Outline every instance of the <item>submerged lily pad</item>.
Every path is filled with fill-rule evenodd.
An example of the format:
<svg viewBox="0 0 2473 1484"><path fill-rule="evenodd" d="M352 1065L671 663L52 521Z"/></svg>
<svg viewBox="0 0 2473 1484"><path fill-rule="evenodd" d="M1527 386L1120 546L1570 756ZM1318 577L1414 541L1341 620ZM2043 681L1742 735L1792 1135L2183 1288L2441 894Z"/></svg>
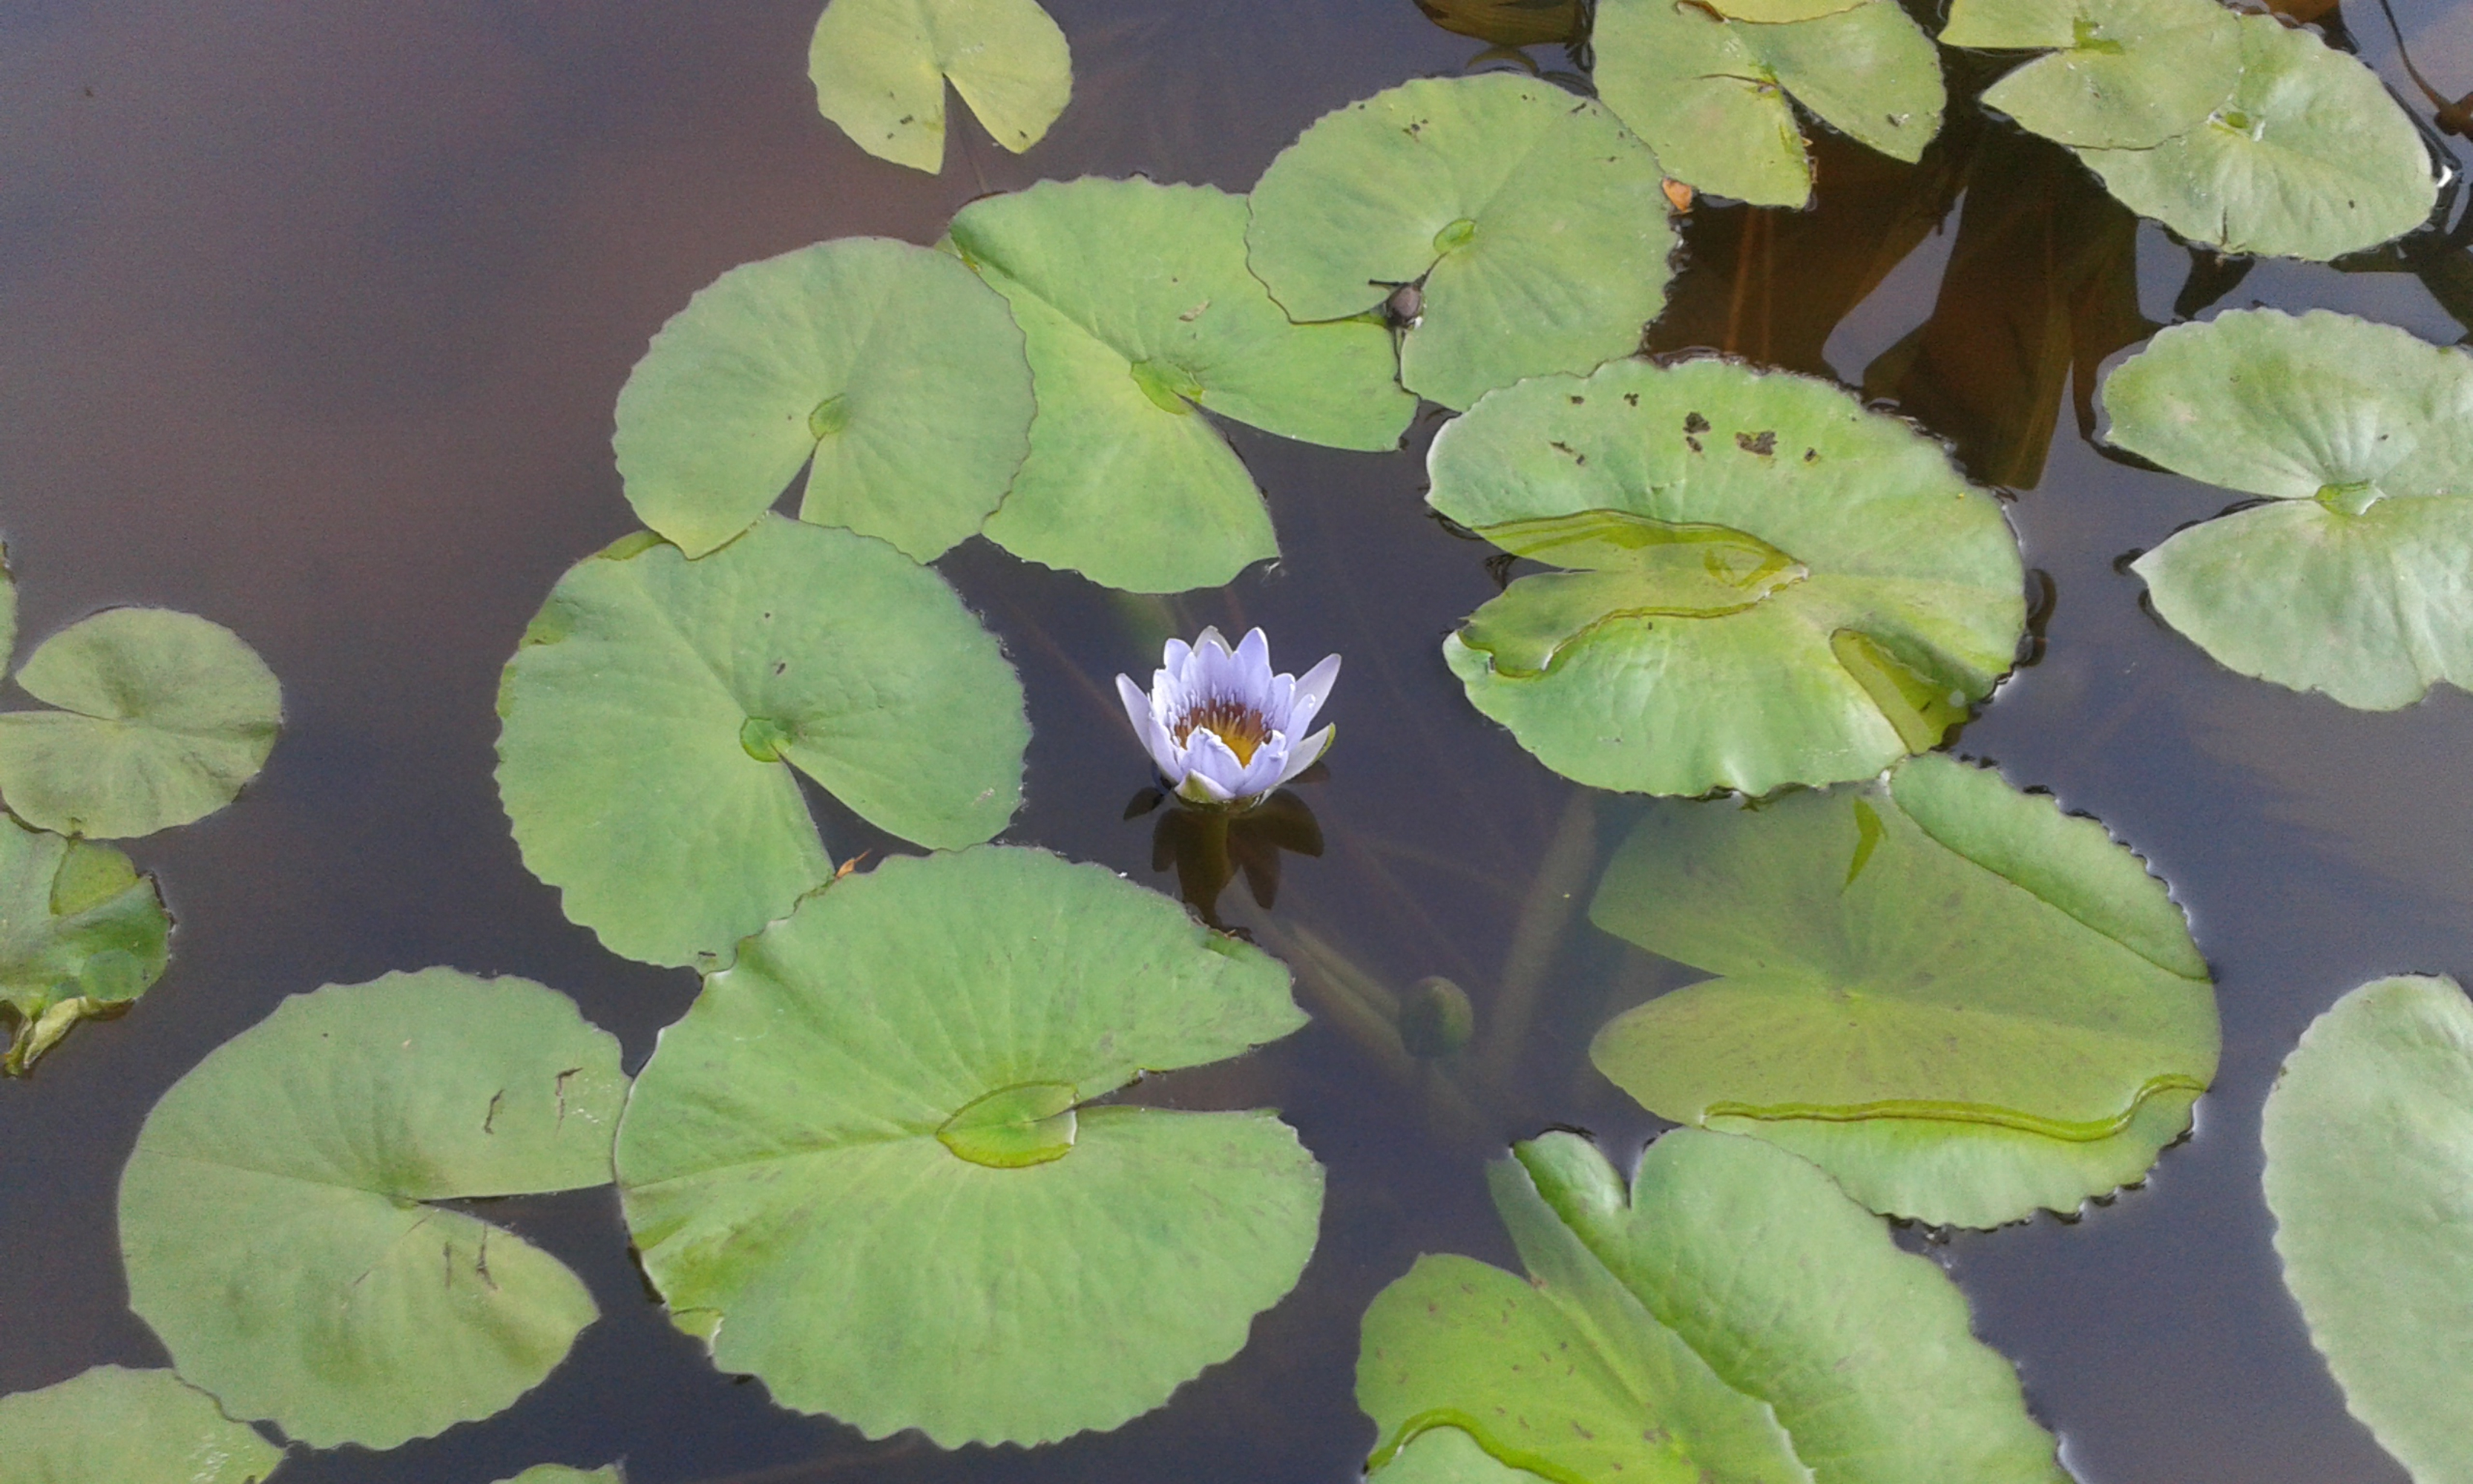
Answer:
<svg viewBox="0 0 2473 1484"><path fill-rule="evenodd" d="M808 67L821 112L873 156L933 174L941 170L945 153L945 84L948 79L996 142L1017 155L1035 145L1070 101L1071 65L1068 42L1054 21L1034 0L829 0L811 37Z"/></svg>
<svg viewBox="0 0 2473 1484"><path fill-rule="evenodd" d="M559 1261L508 1232L437 1202L588 1187L611 1180L611 1143L626 1087L615 1040L583 1020L567 997L531 982L433 969L290 997L256 1026L216 1049L164 1094L148 1116L120 1183L119 1228L132 1307L164 1342L181 1377L211 1392L233 1416L268 1420L311 1447L390 1447L500 1411L548 1375L598 1310L582 1282Z"/></svg>
<svg viewBox="0 0 2473 1484"><path fill-rule="evenodd" d="M2276 1218L2275 1245L2290 1287L2352 1411L2421 1484L2462 1484L2473 1477L2464 1439L2473 1428L2473 1402L2461 1381L2473 1371L2473 1225L2467 1225L2467 1188L2473 1188L2473 1008L2453 979L2412 976L2381 979L2357 987L2313 1023L2285 1064L2263 1113L2266 1198Z"/></svg>
<svg viewBox="0 0 2473 1484"><path fill-rule="evenodd" d="M2263 310L2227 312L2211 323L2167 328L2103 385L2111 442L2184 474L2269 500L2177 533L2132 564L2149 586L2157 612L2228 668L2295 689L2317 689L2353 707L2389 710L2418 701L2433 682L2473 683L2473 355L2424 344L2403 330L2321 310L2295 317Z"/></svg>
<svg viewBox="0 0 2473 1484"><path fill-rule="evenodd" d="M1438 434L1429 455L1430 505L1510 552L1582 570L1520 578L1443 645L1477 708L1503 724L1551 769L1595 787L1685 795L1867 778L1909 753L1932 748L2010 665L2025 620L2018 546L1993 496L1965 483L1938 443L1816 379L1703 359L1670 367L1624 360L1584 378L1539 378L1495 394Z"/></svg>
<svg viewBox="0 0 2473 1484"><path fill-rule="evenodd" d="M1764 205L1800 206L1810 200L1812 169L1789 97L1866 146L1911 162L1938 132L1946 97L1935 48L1897 0L1863 0L1808 15L1742 15L1741 4L1705 8L1689 0L1601 0L1595 24L1596 80L1604 104L1649 145L1666 173L1701 190Z"/></svg>
<svg viewBox="0 0 2473 1484"><path fill-rule="evenodd" d="M230 802L265 763L283 719L279 682L255 653L230 631L200 617L160 610L126 608L100 612L56 634L36 649L16 674L19 686L56 710L0 712L0 793L12 813L44 829L94 838L137 837L204 817Z"/></svg>
<svg viewBox="0 0 2473 1484"><path fill-rule="evenodd" d="M1 1069L21 1074L82 1019L117 1014L160 978L167 963L170 922L152 877L140 876L122 852L108 846L71 840L0 817L0 1001L17 1019Z"/></svg>
<svg viewBox="0 0 2473 1484"><path fill-rule="evenodd" d="M655 337L617 398L614 448L628 497L640 520L691 556L702 556L748 528L805 467L802 518L882 538L917 560L928 562L974 533L1000 501L1027 451L1034 398L1020 333L1004 300L948 254L885 239L849 237L732 269L700 292Z"/></svg>
<svg viewBox="0 0 2473 1484"><path fill-rule="evenodd" d="M875 539L768 515L732 544L695 562L649 536L629 539L569 570L533 623L501 680L498 786L527 867L564 893L564 911L618 954L662 965L712 962L830 876L832 867L797 782L802 773L888 832L939 849L979 842L1002 828L1018 805L1027 728L1020 681L996 643L943 579Z"/></svg>
<svg viewBox="0 0 2473 1484"><path fill-rule="evenodd" d="M1242 463L1198 407L1287 438L1349 449L1395 448L1416 403L1398 384L1389 333L1375 322L1293 325L1245 266L1246 200L1213 188L1088 178L974 201L952 219L948 245L1010 302L1025 337L1038 402L1029 455L984 534L1016 555L1129 590L1164 592L1221 584L1278 550L1267 510Z"/></svg>
<svg viewBox="0 0 2473 1484"><path fill-rule="evenodd" d="M2069 146L2149 149L2197 127L2231 95L2242 72L2242 37L2236 14L2215 0L1955 0L1941 41L1961 47L2049 51L2000 78L1981 99L2031 132Z"/></svg>
<svg viewBox="0 0 2473 1484"><path fill-rule="evenodd" d="M1885 1228L1810 1163L1752 1139L1677 1129L1648 1148L1630 1188L1587 1139L1558 1132L1522 1145L1488 1172L1496 1204L1529 1273L1525 1280L1465 1257L1427 1256L1377 1298L1364 1316L1357 1396L1381 1429L1373 1477L1419 1463L1441 1480L1492 1481L1455 1442L1436 1464L1423 1465L1421 1438L1457 1429L1501 1465L1552 1478L1862 1484L2063 1484L2053 1439L2029 1418L2011 1367L1970 1335L1964 1299L1932 1262L1897 1250Z"/></svg>
<svg viewBox="0 0 2473 1484"><path fill-rule="evenodd" d="M1418 298L1401 340L1401 380L1407 389L1455 409L1529 374L1584 371L1638 348L1645 326L1662 311L1675 239L1658 160L1603 108L1532 78L1493 74L1408 83L1325 115L1276 158L1254 189L1247 260L1291 318L1333 322L1378 310L1405 284Z"/></svg>
<svg viewBox="0 0 2473 1484"><path fill-rule="evenodd" d="M2387 241L2421 225L2435 206L2437 191L2430 156L2414 126L2365 63L2326 46L2307 30L2288 29L2270 15L2238 15L2243 66L2231 95L2192 130L2148 149L2079 149L2079 155L2122 203L2194 241L2226 251L2326 260Z"/></svg>
<svg viewBox="0 0 2473 1484"><path fill-rule="evenodd" d="M1116 1425L1164 1403L1178 1384L1241 1348L1252 1317L1291 1288L1316 1240L1322 1170L1271 1113L1198 1113L1092 1104L1149 1070L1218 1062L1302 1025L1278 962L1195 923L1176 903L1096 868L1024 849L984 847L950 855L900 858L832 884L747 944L661 1039L630 1101L617 1148L621 1196L642 1264L682 1328L708 1338L718 1366L757 1376L781 1405L835 1416L874 1438L915 1425L938 1443L1041 1442Z"/></svg>
<svg viewBox="0 0 2473 1484"><path fill-rule="evenodd" d="M615 1464L590 1471L561 1465L545 1464L533 1467L500 1484L624 1484L623 1471Z"/></svg>
<svg viewBox="0 0 2473 1484"><path fill-rule="evenodd" d="M135 1370L106 1364L41 1390L0 1397L1 1478L16 1484L254 1484L274 1471L284 1455L252 1428L225 1416L211 1397L184 1383L169 1370Z"/></svg>
<svg viewBox="0 0 2473 1484"><path fill-rule="evenodd" d="M1590 910L1597 926L1715 976L1662 996L1610 1020L1591 1046L1597 1066L1660 1117L1772 1138L1813 1160L1874 1209L1933 1222L1990 1227L2045 1207L2066 1211L2142 1174L2215 1074L2220 1032L2208 971L2165 887L2094 821L2063 816L2050 799L2015 793L1995 774L1935 754L1908 761L1886 781L1788 796L1757 806L1674 802L1654 806L1610 864Z"/></svg>

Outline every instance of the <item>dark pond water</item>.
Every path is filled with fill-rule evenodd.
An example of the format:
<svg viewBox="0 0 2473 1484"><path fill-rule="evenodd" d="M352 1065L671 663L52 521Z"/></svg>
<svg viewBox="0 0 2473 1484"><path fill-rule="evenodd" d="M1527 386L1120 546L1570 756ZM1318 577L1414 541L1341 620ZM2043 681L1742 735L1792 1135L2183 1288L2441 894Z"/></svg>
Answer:
<svg viewBox="0 0 2473 1484"><path fill-rule="evenodd" d="M112 1223L117 1172L153 1100L192 1064L294 992L437 963L531 976L566 990L640 1062L696 984L608 955L520 866L492 784L498 667L559 573L632 526L607 445L613 396L653 328L723 269L814 240L866 232L930 242L964 200L1039 178L1134 172L1241 189L1323 110L1477 54L1404 0L1053 0L1076 54L1075 103L1027 159L996 153L972 127L941 179L868 159L816 115L802 65L817 4L17 4L0 12L0 511L34 638L113 601L187 609L236 628L283 678L291 724L265 775L235 808L135 847L180 916L173 971L125 1021L81 1029L27 1084L0 1087L0 1393L48 1385L101 1361L161 1365L163 1351L127 1308ZM2125 227L2039 144L1981 129L1956 132L1918 170L1828 150L1819 216L1701 212L1663 344L1720 346L1850 380L1930 317L1918 368L1894 389L2019 497L2009 513L2053 592L2042 660L2014 678L1956 746L2101 818L2170 879L2218 973L2226 1059L2191 1141L2165 1154L2149 1184L2085 1214L1932 1243L2088 1484L2401 1480L2403 1473L2346 1415L2279 1281L2258 1185L2257 1113L2277 1063L2311 1017L2355 983L2390 970L2473 972L2473 701L2449 690L2402 714L2365 715L2233 676L2149 618L2115 559L2222 506L2221 492L2103 460L2081 439L2043 331L2075 305L2083 345L2127 309L2089 262L2134 252L2137 309L2170 322L2192 261L2156 227ZM1328 843L1320 858L1287 856L1275 912L1230 889L1220 908L1280 947L1309 932L1388 985L1448 973L1477 997L1496 1096L1471 1124L1345 1032L1319 981L1303 986L1315 1027L1245 1061L1147 1084L1140 1096L1204 1108L1277 1104L1331 1172L1322 1244L1298 1291L1257 1322L1250 1348L1121 1431L1029 1452L871 1443L716 1373L644 1294L608 1189L492 1208L588 1279L606 1313L549 1381L501 1417L391 1452L296 1456L287 1481L492 1480L538 1461L625 1462L634 1480L1347 1480L1373 1438L1351 1395L1358 1313L1422 1250L1513 1262L1478 1174L1505 1141L1560 1122L1633 1150L1655 1125L1587 1066L1586 1037L1610 1013L1682 976L1589 927L1578 909L1630 806L1565 784L1468 707L1435 645L1494 586L1484 557L1422 514L1426 419L1399 455L1338 454L1231 430L1273 505L1287 559L1219 592L1131 601L971 542L941 564L1005 639L1031 695L1030 801L1009 834L1158 883L1150 820L1121 818L1146 769L1106 685L1118 669L1145 674L1167 629L1261 623L1291 668L1343 651L1330 776L1302 789ZM2451 342L2467 330L2415 276L2269 264L2222 300L2338 307ZM2416 62L2442 85L2473 86L2473 5L2397 0ZM2376 8L2345 3L2366 57L2406 86ZM890 844L828 811L836 854Z"/></svg>

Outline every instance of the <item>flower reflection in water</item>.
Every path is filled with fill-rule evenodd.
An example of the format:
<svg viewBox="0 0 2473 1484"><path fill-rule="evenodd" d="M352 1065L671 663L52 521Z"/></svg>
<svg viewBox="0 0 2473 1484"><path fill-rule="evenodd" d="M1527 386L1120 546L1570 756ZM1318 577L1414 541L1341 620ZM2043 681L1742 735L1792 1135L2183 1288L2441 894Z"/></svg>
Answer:
<svg viewBox="0 0 2473 1484"><path fill-rule="evenodd" d="M1254 901L1266 911L1273 905L1280 880L1282 852L1319 858L1324 849L1318 821L1306 802L1293 791L1282 789L1241 813L1222 808L1173 808L1161 815L1153 829L1153 870L1176 870L1180 896L1211 928L1250 938L1242 928L1232 928L1219 918L1216 905L1221 893L1241 873ZM1127 805L1127 819L1156 810L1168 797L1162 789L1146 788Z"/></svg>

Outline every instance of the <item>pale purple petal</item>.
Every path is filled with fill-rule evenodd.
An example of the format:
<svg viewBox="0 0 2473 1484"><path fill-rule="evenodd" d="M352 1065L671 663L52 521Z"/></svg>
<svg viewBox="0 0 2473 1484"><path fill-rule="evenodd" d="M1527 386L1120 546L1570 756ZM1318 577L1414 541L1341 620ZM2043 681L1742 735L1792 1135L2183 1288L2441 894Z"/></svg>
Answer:
<svg viewBox="0 0 2473 1484"><path fill-rule="evenodd" d="M1215 802L1224 802L1240 796L1238 788L1246 770L1235 754L1215 733L1204 729L1192 732L1188 740L1185 758L1188 771L1180 785L1199 782L1208 788Z"/></svg>
<svg viewBox="0 0 2473 1484"><path fill-rule="evenodd" d="M1334 738L1335 730L1334 727L1328 727L1307 738L1291 751L1273 786L1285 783L1304 772L1319 759Z"/></svg>
<svg viewBox="0 0 2473 1484"><path fill-rule="evenodd" d="M1341 666L1340 656L1330 655L1296 683L1293 699L1286 725L1292 732L1301 732L1311 724L1334 684Z"/></svg>
<svg viewBox="0 0 2473 1484"><path fill-rule="evenodd" d="M1261 707L1261 712L1268 726L1274 730L1289 730L1287 719L1296 682L1292 676L1283 674L1272 678L1267 696Z"/></svg>
<svg viewBox="0 0 2473 1484"><path fill-rule="evenodd" d="M1233 676L1236 688L1234 695L1261 709L1268 702L1272 679L1267 639L1262 630L1258 627L1247 632L1234 655Z"/></svg>
<svg viewBox="0 0 2473 1484"><path fill-rule="evenodd" d="M1178 750L1153 708L1153 704L1127 677L1120 675L1116 678L1120 697L1138 736L1151 759L1164 777L1174 778L1183 771Z"/></svg>
<svg viewBox="0 0 2473 1484"><path fill-rule="evenodd" d="M1190 658L1190 648L1183 639L1171 637L1164 644L1162 674L1182 676Z"/></svg>
<svg viewBox="0 0 2473 1484"><path fill-rule="evenodd" d="M1289 754L1288 739L1283 734L1275 732L1265 739L1257 749L1240 777L1232 783L1231 791L1237 798L1248 799L1267 792L1284 780L1283 767Z"/></svg>
<svg viewBox="0 0 2473 1484"><path fill-rule="evenodd" d="M1164 728L1188 706L1182 681L1175 673L1163 669L1155 673L1150 701L1151 713Z"/></svg>

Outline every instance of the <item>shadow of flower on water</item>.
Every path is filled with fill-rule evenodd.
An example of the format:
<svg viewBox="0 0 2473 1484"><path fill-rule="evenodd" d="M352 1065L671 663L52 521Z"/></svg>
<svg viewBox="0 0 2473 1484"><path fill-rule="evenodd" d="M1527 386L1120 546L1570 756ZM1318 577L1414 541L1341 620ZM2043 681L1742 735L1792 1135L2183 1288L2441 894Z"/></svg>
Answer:
<svg viewBox="0 0 2473 1484"><path fill-rule="evenodd" d="M1225 889L1241 874L1255 904L1267 911L1274 905L1280 882L1283 853L1320 858L1325 848L1321 827L1310 806L1294 790L1283 788L1244 810L1179 804L1159 815L1153 829L1153 870L1176 872L1179 897L1212 928L1251 941L1249 931L1224 922L1216 905ZM1171 797L1155 786L1142 789L1127 804L1124 817L1129 820L1152 813ZM1311 781L1326 772L1319 762L1299 778Z"/></svg>

